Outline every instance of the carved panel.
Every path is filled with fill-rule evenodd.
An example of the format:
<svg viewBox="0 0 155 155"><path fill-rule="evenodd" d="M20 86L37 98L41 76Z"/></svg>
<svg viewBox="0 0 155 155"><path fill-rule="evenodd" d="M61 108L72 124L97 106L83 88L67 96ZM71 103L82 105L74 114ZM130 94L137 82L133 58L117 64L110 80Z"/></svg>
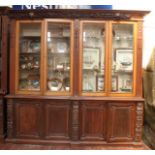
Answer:
<svg viewBox="0 0 155 155"><path fill-rule="evenodd" d="M25 103L16 103L15 106L15 133L16 137L27 138L38 138L39 136L40 130L39 132L40 122L40 108L39 104L35 103L26 103L26 100Z"/></svg>
<svg viewBox="0 0 155 155"><path fill-rule="evenodd" d="M80 139L83 140L104 140L105 136L105 126L106 128L105 116L106 112L105 107L103 103L98 101L84 101L86 102L82 101L80 109L81 119L80 124L81 122L80 131Z"/></svg>
<svg viewBox="0 0 155 155"><path fill-rule="evenodd" d="M135 135L135 141L137 142L141 141L142 130L143 124L143 114L144 116L143 112L144 114L143 109L143 103L137 103L136 112L136 120Z"/></svg>
<svg viewBox="0 0 155 155"><path fill-rule="evenodd" d="M70 105L67 101L66 103L64 102L57 101L56 103L50 103L45 105L45 137L48 139L68 139L69 137L69 133L70 111Z"/></svg>
<svg viewBox="0 0 155 155"><path fill-rule="evenodd" d="M108 141L129 141L133 140L134 134L134 124L135 112L135 108L134 104L130 103L111 103L109 104L108 115Z"/></svg>

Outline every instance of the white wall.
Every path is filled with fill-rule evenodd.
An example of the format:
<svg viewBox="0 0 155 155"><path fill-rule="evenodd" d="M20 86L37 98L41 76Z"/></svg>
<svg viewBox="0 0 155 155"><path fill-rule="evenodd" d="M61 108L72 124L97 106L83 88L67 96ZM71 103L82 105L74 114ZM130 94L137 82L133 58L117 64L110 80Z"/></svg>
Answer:
<svg viewBox="0 0 155 155"><path fill-rule="evenodd" d="M155 46L155 6L152 0L136 0L138 1L128 0L117 0L117 2L119 1L119 3L117 3L115 2L113 6L113 9L133 10L147 10L151 11L151 13L147 15L144 19L144 33L143 50L143 67L144 69L147 65L150 58L150 56Z"/></svg>
<svg viewBox="0 0 155 155"><path fill-rule="evenodd" d="M155 7L153 11L153 9L151 10L152 12L147 16L146 16L144 24L144 41L143 56L143 67L145 68L147 65L150 58L150 56L155 46Z"/></svg>

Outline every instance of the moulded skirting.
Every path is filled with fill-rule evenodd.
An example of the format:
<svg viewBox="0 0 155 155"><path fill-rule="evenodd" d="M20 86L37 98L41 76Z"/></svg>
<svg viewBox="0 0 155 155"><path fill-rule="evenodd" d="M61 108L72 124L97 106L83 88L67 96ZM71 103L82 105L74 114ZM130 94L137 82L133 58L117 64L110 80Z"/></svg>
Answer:
<svg viewBox="0 0 155 155"><path fill-rule="evenodd" d="M145 144L142 142L124 142L120 143L122 142L112 143L108 143L104 141L101 142L97 141L69 141L69 140L64 141L60 140L62 141L54 140L42 140L26 139L11 139L7 138L5 141L6 143L21 144L29 144L33 145L31 144L38 145L44 145L61 146L72 147L76 146L80 148L81 147L86 146L90 147L88 146L95 146L102 147L100 146L107 147L136 147L134 148L139 147L143 147Z"/></svg>

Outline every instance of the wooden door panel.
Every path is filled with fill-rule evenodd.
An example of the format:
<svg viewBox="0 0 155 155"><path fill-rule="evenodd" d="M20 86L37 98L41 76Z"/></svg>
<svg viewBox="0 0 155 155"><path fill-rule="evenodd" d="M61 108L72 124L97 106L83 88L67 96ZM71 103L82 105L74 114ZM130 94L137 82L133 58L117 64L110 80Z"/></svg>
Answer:
<svg viewBox="0 0 155 155"><path fill-rule="evenodd" d="M80 110L81 118L80 128L81 134L81 139L85 140L89 139L90 140L104 140L105 134L105 128L106 124L105 121L105 117L106 111L105 113L105 108L104 104L99 102L100 103L89 102L85 101L87 102L82 102L81 107L81 112Z"/></svg>
<svg viewBox="0 0 155 155"><path fill-rule="evenodd" d="M15 106L15 130L16 128L15 133L17 137L26 138L38 138L39 136L40 121L40 109L39 104L32 104L26 103L22 104L18 103Z"/></svg>
<svg viewBox="0 0 155 155"><path fill-rule="evenodd" d="M109 124L108 129L108 140L111 141L129 141L133 140L134 136L134 132L135 116L135 105L131 103L132 104L124 103L111 103L110 102L108 112L109 110L108 117L109 121L108 119Z"/></svg>
<svg viewBox="0 0 155 155"><path fill-rule="evenodd" d="M52 104L47 104L45 108L45 137L48 139L68 139L69 137L69 127L70 111L70 105L66 103L66 104L63 102L60 102Z"/></svg>

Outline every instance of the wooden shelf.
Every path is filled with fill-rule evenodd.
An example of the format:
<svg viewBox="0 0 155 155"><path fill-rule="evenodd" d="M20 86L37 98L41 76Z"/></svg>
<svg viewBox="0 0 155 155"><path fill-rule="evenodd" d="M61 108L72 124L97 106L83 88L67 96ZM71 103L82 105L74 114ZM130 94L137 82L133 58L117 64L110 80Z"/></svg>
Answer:
<svg viewBox="0 0 155 155"><path fill-rule="evenodd" d="M30 40L34 39L37 40L35 39L40 40L41 38L41 36L20 36L21 39L30 39Z"/></svg>
<svg viewBox="0 0 155 155"><path fill-rule="evenodd" d="M40 55L40 52L20 52L20 55Z"/></svg>
<svg viewBox="0 0 155 155"><path fill-rule="evenodd" d="M69 55L71 53L67 52L50 52L50 49L48 49L48 54L51 55L64 55L62 54L66 55Z"/></svg>
<svg viewBox="0 0 155 155"><path fill-rule="evenodd" d="M70 36L51 36L53 37L49 37L47 38L58 39L70 39Z"/></svg>
<svg viewBox="0 0 155 155"><path fill-rule="evenodd" d="M123 74L133 74L133 71L121 70L117 71L114 71L114 73Z"/></svg>

